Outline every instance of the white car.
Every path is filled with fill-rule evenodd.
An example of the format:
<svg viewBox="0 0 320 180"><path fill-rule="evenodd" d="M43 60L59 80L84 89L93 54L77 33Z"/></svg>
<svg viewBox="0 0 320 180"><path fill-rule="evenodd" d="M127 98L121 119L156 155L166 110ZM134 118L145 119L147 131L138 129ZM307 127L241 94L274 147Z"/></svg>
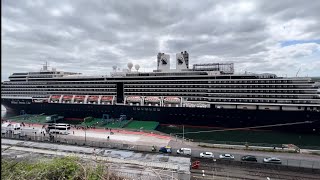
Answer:
<svg viewBox="0 0 320 180"><path fill-rule="evenodd" d="M234 156L230 154L222 154L218 157L221 159L226 159L233 160L234 158Z"/></svg>
<svg viewBox="0 0 320 180"><path fill-rule="evenodd" d="M214 156L212 152L202 152L201 154L200 152L200 157L203 158L214 158Z"/></svg>
<svg viewBox="0 0 320 180"><path fill-rule="evenodd" d="M268 158L264 158L263 161L265 163L280 164L282 163L280 159L275 157L266 157Z"/></svg>

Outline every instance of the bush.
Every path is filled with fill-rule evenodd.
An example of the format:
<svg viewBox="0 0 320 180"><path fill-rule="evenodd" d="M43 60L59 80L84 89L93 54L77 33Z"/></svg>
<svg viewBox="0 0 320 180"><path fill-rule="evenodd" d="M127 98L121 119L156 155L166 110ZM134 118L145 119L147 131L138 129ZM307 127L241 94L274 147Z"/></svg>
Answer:
<svg viewBox="0 0 320 180"><path fill-rule="evenodd" d="M106 171L105 165L99 164L96 166L84 165L80 162L78 158L74 157L64 157L62 158L56 158L52 160L33 162L22 161L18 162L13 160L7 160L3 159L1 163L1 179L12 180L28 179L41 180L57 180L61 179L78 180L92 180L105 179L109 178L110 180L114 179L118 179L122 180L123 178L118 177L110 173L108 176L108 171Z"/></svg>

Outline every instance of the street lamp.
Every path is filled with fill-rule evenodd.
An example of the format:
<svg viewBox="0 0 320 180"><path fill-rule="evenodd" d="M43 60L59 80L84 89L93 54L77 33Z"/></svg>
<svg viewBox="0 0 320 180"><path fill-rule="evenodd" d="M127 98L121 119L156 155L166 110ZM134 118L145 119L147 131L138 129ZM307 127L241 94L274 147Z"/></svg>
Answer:
<svg viewBox="0 0 320 180"><path fill-rule="evenodd" d="M183 133L182 141L184 144L184 138L185 140L184 136L184 132L185 134L184 129L184 124L183 127L183 131L182 135Z"/></svg>
<svg viewBox="0 0 320 180"><path fill-rule="evenodd" d="M54 133L54 137L53 135L54 139L53 142L58 142L58 138L56 126L57 126L56 120L57 119L53 116L50 117L54 118L54 130L55 128ZM51 122L52 122L52 121L51 120ZM58 131L58 133L59 133L59 132Z"/></svg>
<svg viewBox="0 0 320 180"><path fill-rule="evenodd" d="M214 179L215 165L216 159L213 159L213 163L214 169L212 169L212 179Z"/></svg>
<svg viewBox="0 0 320 180"><path fill-rule="evenodd" d="M84 118L84 122L85 128L84 126L85 136L85 145L86 143L86 121L85 123L86 119L87 118Z"/></svg>

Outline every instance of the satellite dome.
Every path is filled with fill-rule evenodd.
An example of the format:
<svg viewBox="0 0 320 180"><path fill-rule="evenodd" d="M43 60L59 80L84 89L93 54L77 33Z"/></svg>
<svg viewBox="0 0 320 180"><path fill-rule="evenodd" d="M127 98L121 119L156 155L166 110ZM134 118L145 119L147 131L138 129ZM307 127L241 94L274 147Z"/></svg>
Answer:
<svg viewBox="0 0 320 180"><path fill-rule="evenodd" d="M140 65L138 64L136 64L135 67L136 70L138 71L140 67Z"/></svg>
<svg viewBox="0 0 320 180"><path fill-rule="evenodd" d="M113 70L116 71L117 67L115 64L113 67L112 65Z"/></svg>
<svg viewBox="0 0 320 180"><path fill-rule="evenodd" d="M133 66L133 63L131 62L130 61L127 65L127 66L129 70L130 72Z"/></svg>

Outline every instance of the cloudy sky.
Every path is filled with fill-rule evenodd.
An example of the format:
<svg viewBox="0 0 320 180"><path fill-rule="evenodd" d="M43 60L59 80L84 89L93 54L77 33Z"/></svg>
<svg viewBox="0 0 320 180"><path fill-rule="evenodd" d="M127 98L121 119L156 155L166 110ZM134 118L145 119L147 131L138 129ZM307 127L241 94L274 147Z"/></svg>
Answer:
<svg viewBox="0 0 320 180"><path fill-rule="evenodd" d="M114 64L124 69L129 61L141 65L141 71L150 71L156 67L156 56L159 51L170 54L172 69L174 66L175 53L185 50L189 51L191 64L198 63L223 62L235 62L236 72L268 72L283 76L295 76L300 67L299 76L320 76L320 1L291 0L271 1L267 0L247 1L238 0L229 1L203 0L199 1L163 0L126 1L112 0L3 0L2 5L2 63L2 81L7 79L12 72L38 71L44 62L48 61L51 66L60 70L81 72L89 75L110 73Z"/></svg>

